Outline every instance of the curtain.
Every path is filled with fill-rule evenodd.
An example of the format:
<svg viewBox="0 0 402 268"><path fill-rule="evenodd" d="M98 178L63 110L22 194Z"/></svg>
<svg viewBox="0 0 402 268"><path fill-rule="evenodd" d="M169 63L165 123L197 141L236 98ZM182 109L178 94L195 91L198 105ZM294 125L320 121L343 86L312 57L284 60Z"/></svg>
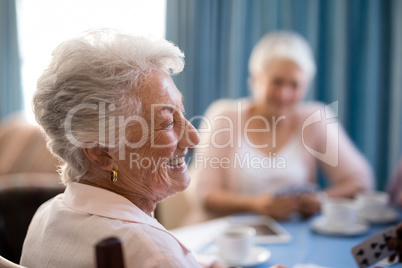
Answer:
<svg viewBox="0 0 402 268"><path fill-rule="evenodd" d="M254 0L167 0L167 21L166 36L183 50L186 56L186 66L184 72L174 78L177 86L183 92L186 111L189 118L204 113L209 104L218 98L237 98L249 95L248 82L248 60L252 48L265 33L278 30L291 30L299 33L309 41L313 48L317 65L317 74L306 98L327 103L338 101L338 118L360 151L365 155L375 172L377 183L377 189L383 190L396 166L402 151L402 20L402 0Z"/></svg>
<svg viewBox="0 0 402 268"><path fill-rule="evenodd" d="M15 0L0 0L0 119L1 119L14 112L22 109L23 105L22 89L21 84L21 77L20 62L18 42L17 31L16 4Z"/></svg>

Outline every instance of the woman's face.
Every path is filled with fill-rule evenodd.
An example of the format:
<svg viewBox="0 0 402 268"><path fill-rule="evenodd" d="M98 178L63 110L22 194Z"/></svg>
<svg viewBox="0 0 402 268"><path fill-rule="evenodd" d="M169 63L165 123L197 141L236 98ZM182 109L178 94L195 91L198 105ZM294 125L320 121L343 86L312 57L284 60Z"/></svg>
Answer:
<svg viewBox="0 0 402 268"><path fill-rule="evenodd" d="M285 59L272 59L264 72L252 78L253 93L257 104L267 115L274 115L279 116L288 114L304 96L308 85L308 80L306 74L293 61Z"/></svg>
<svg viewBox="0 0 402 268"><path fill-rule="evenodd" d="M182 102L182 96L176 87L169 75L162 72L155 71L146 77L139 96L142 103L143 115L141 116L144 120L141 124L137 123L126 128L126 139L132 145L125 148L125 160L118 162L119 167L118 171L119 175L125 176L128 181L128 187L149 198L159 201L175 193L183 190L188 186L190 179L184 157L188 152L189 147L193 147L199 143L199 136L196 130L190 122L184 118L184 110ZM141 144L141 146L131 146L136 143Z"/></svg>

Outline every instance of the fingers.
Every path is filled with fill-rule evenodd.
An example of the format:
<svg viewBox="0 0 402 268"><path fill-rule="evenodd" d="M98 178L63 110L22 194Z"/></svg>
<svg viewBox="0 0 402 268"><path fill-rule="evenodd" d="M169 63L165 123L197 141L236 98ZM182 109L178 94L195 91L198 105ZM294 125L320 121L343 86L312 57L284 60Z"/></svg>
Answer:
<svg viewBox="0 0 402 268"><path fill-rule="evenodd" d="M389 261L394 261L397 255L399 257L398 262L402 262L402 241L400 237L401 233L400 235L401 224L400 223L397 227L396 231L397 235L397 238L394 237L388 240L387 244L390 249L396 250L397 253L389 257ZM398 229L399 227L399 231Z"/></svg>
<svg viewBox="0 0 402 268"><path fill-rule="evenodd" d="M298 198L299 204L299 211L303 217L310 217L316 213L320 211L320 206L321 206L319 201L315 195L305 194L304 195L300 195Z"/></svg>
<svg viewBox="0 0 402 268"><path fill-rule="evenodd" d="M273 201L278 205L279 205L290 208L290 209L294 210L298 208L298 203L296 198L292 197L281 197L277 198Z"/></svg>
<svg viewBox="0 0 402 268"><path fill-rule="evenodd" d="M281 220L285 220L289 219L293 212L293 210L277 209L270 211L270 216L274 218L274 219Z"/></svg>
<svg viewBox="0 0 402 268"><path fill-rule="evenodd" d="M307 219L312 217L315 213L309 212L304 212L300 211L300 212L302 219Z"/></svg>
<svg viewBox="0 0 402 268"><path fill-rule="evenodd" d="M270 197L269 199L261 197L257 197L255 200L255 211L261 214L270 216L278 220L285 220L289 219L291 215L295 212L299 212L304 217L310 217L316 213L320 210L320 204L315 195L306 194L298 197L285 196L274 198Z"/></svg>
<svg viewBox="0 0 402 268"><path fill-rule="evenodd" d="M399 242L397 238L390 238L387 243L388 247L391 249L397 249Z"/></svg>
<svg viewBox="0 0 402 268"><path fill-rule="evenodd" d="M394 254L390 256L389 255L388 260L389 262L393 262L395 259L397 255L395 254Z"/></svg>
<svg viewBox="0 0 402 268"><path fill-rule="evenodd" d="M291 214L275 214L270 216L273 217L275 220L282 221L288 220L290 218Z"/></svg>
<svg viewBox="0 0 402 268"><path fill-rule="evenodd" d="M401 239L397 238L391 238L388 242L387 244L390 249L393 249L397 251L397 252L402 254L402 243Z"/></svg>
<svg viewBox="0 0 402 268"><path fill-rule="evenodd" d="M272 203L268 209L270 213L268 214L274 218L278 220L285 220L289 218L297 209L297 203L295 199L294 198L286 197L278 197L280 198L275 198L272 202Z"/></svg>

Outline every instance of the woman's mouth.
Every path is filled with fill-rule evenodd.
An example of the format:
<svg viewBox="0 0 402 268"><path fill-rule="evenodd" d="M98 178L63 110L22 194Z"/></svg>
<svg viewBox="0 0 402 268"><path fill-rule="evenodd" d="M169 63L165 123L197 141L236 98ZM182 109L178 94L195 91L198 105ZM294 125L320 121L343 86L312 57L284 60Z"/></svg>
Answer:
<svg viewBox="0 0 402 268"><path fill-rule="evenodd" d="M179 157L181 158L176 158L168 161L167 164L169 166L174 167L182 165L185 161L185 158L183 157Z"/></svg>

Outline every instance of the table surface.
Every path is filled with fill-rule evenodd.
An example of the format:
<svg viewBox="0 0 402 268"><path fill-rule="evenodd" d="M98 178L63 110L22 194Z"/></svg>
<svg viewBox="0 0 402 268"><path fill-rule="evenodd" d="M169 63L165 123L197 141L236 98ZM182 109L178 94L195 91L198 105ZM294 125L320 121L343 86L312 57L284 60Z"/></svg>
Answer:
<svg viewBox="0 0 402 268"><path fill-rule="evenodd" d="M363 241L367 238L391 226L396 224L396 222L388 224L370 224L370 228L366 233L355 236L331 236L317 233L312 231L310 225L313 218L309 220L303 220L295 217L291 220L279 223L292 237L290 242L279 244L274 244L258 245L267 249L271 252L271 256L267 262L255 267L265 267L276 264L282 264L289 268L291 268L298 264L314 264L322 267L341 268L358 267L351 253L351 248ZM221 218L202 223L183 227L171 231L180 241L196 254L204 254L210 247L214 247L214 239L227 223L227 218ZM402 221L402 210L398 210L399 217L398 222ZM402 264L395 264L391 267L402 267Z"/></svg>

